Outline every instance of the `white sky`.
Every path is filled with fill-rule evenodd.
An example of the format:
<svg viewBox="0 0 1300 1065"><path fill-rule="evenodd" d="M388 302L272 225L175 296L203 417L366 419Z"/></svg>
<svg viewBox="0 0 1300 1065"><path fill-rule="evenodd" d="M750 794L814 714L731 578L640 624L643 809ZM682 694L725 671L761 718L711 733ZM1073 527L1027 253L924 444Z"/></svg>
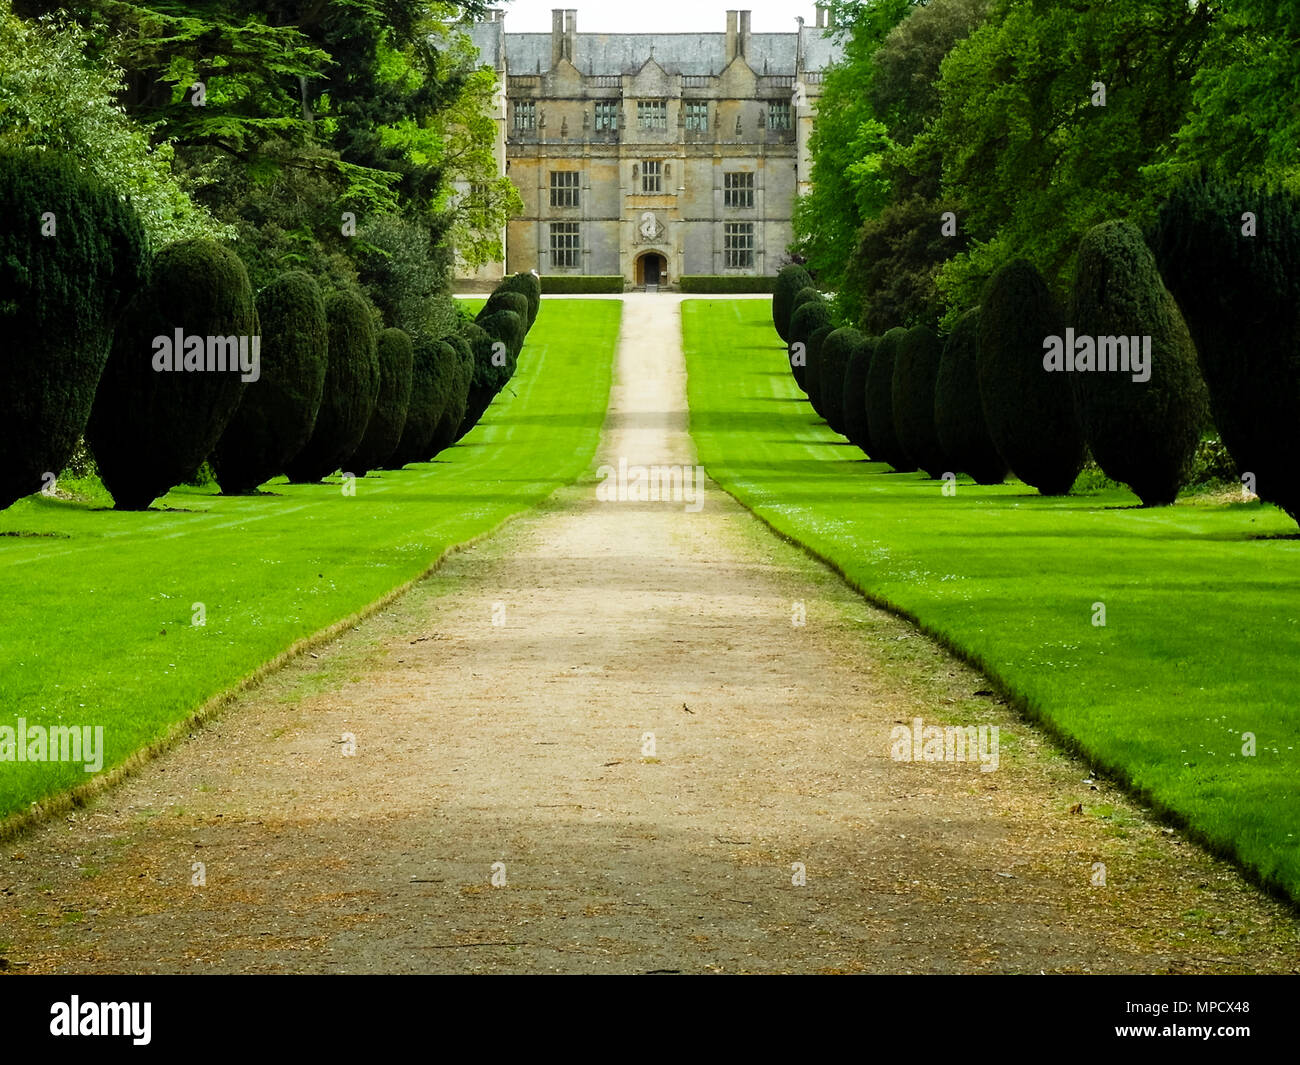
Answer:
<svg viewBox="0 0 1300 1065"><path fill-rule="evenodd" d="M752 10L752 31L757 33L794 32L796 16L803 16L808 26L815 24L815 0L514 0L493 4L504 9L506 32L550 32L554 8L576 9L579 33L658 32L725 32L727 10Z"/></svg>

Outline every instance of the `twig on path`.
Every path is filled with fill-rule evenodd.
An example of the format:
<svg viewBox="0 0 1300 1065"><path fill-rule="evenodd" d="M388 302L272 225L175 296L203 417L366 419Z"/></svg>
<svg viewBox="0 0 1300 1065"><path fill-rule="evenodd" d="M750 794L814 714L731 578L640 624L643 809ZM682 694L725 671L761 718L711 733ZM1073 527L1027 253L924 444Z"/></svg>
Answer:
<svg viewBox="0 0 1300 1065"><path fill-rule="evenodd" d="M519 941L492 941L490 942L479 942L444 944L431 944L420 949L455 949L475 947L510 946L522 946L529 945L525 942Z"/></svg>
<svg viewBox="0 0 1300 1065"><path fill-rule="evenodd" d="M718 842L723 844L738 845L750 845L751 841L744 841L715 836L714 839Z"/></svg>
<svg viewBox="0 0 1300 1065"><path fill-rule="evenodd" d="M682 710L687 713L693 715L695 712L689 708L689 707L684 701L682 705Z"/></svg>

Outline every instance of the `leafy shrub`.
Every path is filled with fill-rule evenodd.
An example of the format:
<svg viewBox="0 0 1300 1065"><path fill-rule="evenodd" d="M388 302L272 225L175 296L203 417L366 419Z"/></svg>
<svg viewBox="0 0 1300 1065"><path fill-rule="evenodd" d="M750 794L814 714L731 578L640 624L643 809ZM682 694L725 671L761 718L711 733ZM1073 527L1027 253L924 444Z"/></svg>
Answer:
<svg viewBox="0 0 1300 1065"><path fill-rule="evenodd" d="M1161 209L1150 242L1165 281L1180 306L1195 345L1217 429L1240 471L1254 475L1256 493L1300 521L1300 276L1300 210L1294 195L1199 180L1180 186ZM1244 236L1242 216L1245 210L1255 215L1256 236Z"/></svg>
<svg viewBox="0 0 1300 1065"><path fill-rule="evenodd" d="M1077 332L1087 337L1152 338L1147 381L1135 381L1133 372L1077 369L1069 375L1091 455L1108 477L1129 486L1145 505L1173 504L1184 479L1208 415L1207 395L1196 364L1196 353L1180 310L1162 282L1153 257L1136 226L1126 222L1107 222L1089 229L1080 243L1074 281L1072 318Z"/></svg>
<svg viewBox="0 0 1300 1065"><path fill-rule="evenodd" d="M0 509L45 487L45 474L58 475L72 457L88 420L98 384L109 355L113 326L148 272L144 231L133 210L98 180L84 174L73 160L57 153L0 152L0 332L5 352L0 361ZM43 214L49 213L55 227L53 235L42 236Z"/></svg>
<svg viewBox="0 0 1300 1065"><path fill-rule="evenodd" d="M433 253L431 232L428 226L398 214L385 213L366 218L350 247L355 248L360 287L379 313L379 321L390 327L401 329L410 336L423 335L437 336L445 321L451 299L448 284L448 272L440 256Z"/></svg>
<svg viewBox="0 0 1300 1065"><path fill-rule="evenodd" d="M258 325L248 274L237 255L214 242L200 239L169 245L154 259L151 282L136 293L119 327L94 402L86 433L103 481L119 510L140 510L190 477L216 446L248 387L241 378L238 353L224 345L220 354L211 340L242 338L250 359ZM157 369L180 332L186 339L173 355L177 364L197 366L219 354L235 364L234 369Z"/></svg>
<svg viewBox="0 0 1300 1065"><path fill-rule="evenodd" d="M283 471L285 464L299 453L312 434L323 394L328 362L328 330L324 299L316 282L305 272L295 271L283 275L258 293L256 302L261 338L261 377L247 388L237 411L227 426L210 460L217 480L225 494L247 494Z"/></svg>
<svg viewBox="0 0 1300 1065"><path fill-rule="evenodd" d="M354 455L365 434L379 398L380 380L376 333L369 305L358 290L342 290L330 294L326 300L329 359L321 405L311 437L301 452L286 465L286 472L292 482L315 483L337 470Z"/></svg>
<svg viewBox="0 0 1300 1065"><path fill-rule="evenodd" d="M1200 441L1189 466L1186 481L1187 485L1201 487L1218 487L1231 483L1237 485L1241 484L1240 473L1227 448L1217 436L1209 435Z"/></svg>
<svg viewBox="0 0 1300 1065"><path fill-rule="evenodd" d="M859 333L860 340L852 340L843 385L844 433L850 441L869 457L874 455L869 430L867 411L867 387L870 368L875 351L879 343L879 337L864 337Z"/></svg>
<svg viewBox="0 0 1300 1065"><path fill-rule="evenodd" d="M978 379L979 307L966 312L957 322L945 344L935 385L934 406L936 429L940 445L955 467L954 472L964 472L983 485L1000 484L1006 479L1008 468L989 435L982 406Z"/></svg>
<svg viewBox="0 0 1300 1065"><path fill-rule="evenodd" d="M379 334L377 341L377 356L380 372L380 385L374 412L356 452L347 462L350 471L357 476L364 476L371 470L383 467L394 453L402 437L409 410L413 384L414 350L410 336L400 329L386 329Z"/></svg>
<svg viewBox="0 0 1300 1065"><path fill-rule="evenodd" d="M892 386L893 417L895 432L902 448L929 477L938 479L951 470L951 464L939 441L935 420L935 401L936 383L943 350L943 343L935 331L922 325L908 330L897 345Z"/></svg>
<svg viewBox="0 0 1300 1065"><path fill-rule="evenodd" d="M1041 274L1026 260L1016 260L995 271L986 287L979 321L978 370L981 398L989 435L1014 475L1046 496L1068 494L1085 459L1085 445L1067 374L1046 372L1043 362L1045 337L1064 335L1064 317Z"/></svg>
<svg viewBox="0 0 1300 1065"><path fill-rule="evenodd" d="M893 409L893 377L898 350L907 333L902 327L896 327L886 332L877 345L869 367L866 394L868 433L872 447L871 458L886 463L899 472L911 472L917 469L916 463L904 449L896 431Z"/></svg>
<svg viewBox="0 0 1300 1065"><path fill-rule="evenodd" d="M801 265L791 265L784 268L778 273L773 286L773 296L772 311L774 325L779 336L787 345L791 342L790 329L791 319L796 303L796 296L805 290L811 289L816 292L812 277Z"/></svg>

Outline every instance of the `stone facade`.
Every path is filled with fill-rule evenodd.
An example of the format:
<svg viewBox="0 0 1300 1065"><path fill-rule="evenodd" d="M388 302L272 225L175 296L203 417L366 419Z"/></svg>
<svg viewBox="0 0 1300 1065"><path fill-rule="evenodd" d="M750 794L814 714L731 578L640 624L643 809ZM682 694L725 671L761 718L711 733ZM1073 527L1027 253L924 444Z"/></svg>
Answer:
<svg viewBox="0 0 1300 1065"><path fill-rule="evenodd" d="M467 27L483 61L496 69L503 89L497 100L498 158L525 202L524 213L509 223L504 239L507 260L479 271L471 280L487 281L518 271L571 275L621 275L629 285L670 285L683 275L772 275L786 262L795 196L807 190L810 164L808 144L824 69L839 56L824 7L817 5L815 24L787 34L752 34L749 11L728 11L725 33L578 34L576 10L554 10L551 34L507 33L501 11Z"/></svg>

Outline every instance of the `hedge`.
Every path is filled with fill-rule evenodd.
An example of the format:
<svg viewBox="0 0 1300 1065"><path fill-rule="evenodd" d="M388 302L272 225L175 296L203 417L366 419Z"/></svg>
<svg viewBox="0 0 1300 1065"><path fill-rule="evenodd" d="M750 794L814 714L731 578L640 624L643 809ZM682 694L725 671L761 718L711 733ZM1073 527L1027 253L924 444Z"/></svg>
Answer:
<svg viewBox="0 0 1300 1065"><path fill-rule="evenodd" d="M775 292L776 276L699 275L684 275L678 280L681 293L704 294L767 294Z"/></svg>
<svg viewBox="0 0 1300 1065"><path fill-rule="evenodd" d="M548 294L621 294L625 291L625 279L621 276L593 275L582 276L564 275L543 275L540 279L541 293Z"/></svg>

